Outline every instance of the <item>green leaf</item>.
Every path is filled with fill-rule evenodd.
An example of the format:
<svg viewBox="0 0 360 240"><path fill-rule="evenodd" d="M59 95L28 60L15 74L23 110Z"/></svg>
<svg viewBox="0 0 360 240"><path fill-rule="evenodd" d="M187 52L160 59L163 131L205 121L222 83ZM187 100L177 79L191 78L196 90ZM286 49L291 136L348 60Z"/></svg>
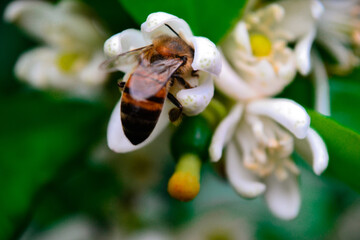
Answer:
<svg viewBox="0 0 360 240"><path fill-rule="evenodd" d="M103 22L102 22L111 32L116 33L120 31L124 30L128 28L138 28L138 26L135 22L122 6L115 1L108 1L88 0L82 0L89 5L92 10L96 13Z"/></svg>
<svg viewBox="0 0 360 240"><path fill-rule="evenodd" d="M31 213L31 208L40 189L50 182L60 168L66 163L73 160L78 161L94 142L98 139L103 123L104 109L94 104L74 100L58 101L39 94L28 93L0 99L0 107L2 114L0 121L0 190L0 239L7 239L26 225L27 216Z"/></svg>
<svg viewBox="0 0 360 240"><path fill-rule="evenodd" d="M108 166L99 164L93 164L89 163L89 158L84 161L79 161L75 163L67 164L64 171L59 174L45 190L41 194L41 198L36 208L33 220L38 228L46 229L51 225L63 218L73 215L81 214L90 215L102 222L105 222L106 204L117 197L119 197L120 187L113 169Z"/></svg>
<svg viewBox="0 0 360 240"><path fill-rule="evenodd" d="M358 111L358 106L360 102L360 68L356 68L350 75L342 76L332 76L329 78L330 92L331 116L333 119L346 126L360 133L360 111ZM303 77L298 74L292 83L284 89L284 90L278 97L288 98L292 99L305 107L310 108L314 108L314 89L311 82L311 79Z"/></svg>
<svg viewBox="0 0 360 240"><path fill-rule="evenodd" d="M352 74L345 76L341 77L335 76L331 77L330 81L332 117L339 122L344 125L351 128L360 133L360 113L359 109L360 99L360 68L356 68Z"/></svg>
<svg viewBox="0 0 360 240"><path fill-rule="evenodd" d="M360 183L359 179L360 165L360 135L353 131L337 123L337 122L314 111L308 110L311 117L311 125L322 137L326 144L330 156L329 163L326 173L340 180L359 192L360 192Z"/></svg>
<svg viewBox="0 0 360 240"><path fill-rule="evenodd" d="M147 17L150 13L161 11L169 13L183 19L188 23L194 34L194 35L207 37L215 43L218 43L220 40L226 33L236 22L239 18L244 7L247 1L245 0L215 0L211 1L207 0L183 0L179 1L171 0L166 1L162 0L119 0L137 22L139 24L145 22Z"/></svg>

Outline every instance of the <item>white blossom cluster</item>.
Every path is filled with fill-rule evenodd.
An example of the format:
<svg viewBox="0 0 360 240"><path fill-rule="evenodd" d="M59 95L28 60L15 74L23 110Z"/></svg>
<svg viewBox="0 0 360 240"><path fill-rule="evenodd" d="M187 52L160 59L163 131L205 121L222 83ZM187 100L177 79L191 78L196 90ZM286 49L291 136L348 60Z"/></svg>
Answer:
<svg viewBox="0 0 360 240"><path fill-rule="evenodd" d="M18 77L36 87L43 89L58 89L88 96L99 91L109 75L98 67L107 57L112 58L132 50L148 46L161 36L174 36L175 31L194 51L194 56L191 66L198 76L185 78L194 88L177 88L173 94L182 106L184 115L193 116L202 113L213 98L215 89L223 94L232 103L227 106L228 113L217 126L213 135L209 150L211 161L216 162L223 159L228 180L238 194L246 198L253 198L263 194L272 213L282 219L291 219L297 216L300 208L301 200L298 183L299 169L292 157L295 151L311 165L315 174L320 175L327 167L329 158L325 144L317 132L310 127L310 117L304 108L290 99L274 98L293 81L297 73L304 75L312 74L315 79L316 109L325 115L330 115L329 98L329 89L325 65L313 44L315 41L322 45L338 62L330 68L333 72L342 73L350 70L360 62L350 45L358 49L360 44L359 2L351 0L340 1L332 0L282 0L254 9L250 2L241 19L218 46L205 37L194 36L189 25L182 19L168 13L158 12L150 14L139 30L129 29L114 35L105 41L104 27L84 13L86 8L77 1L63 1L54 6L42 1L15 1L8 6L5 12L5 19L18 25L45 45L24 53L17 62L15 72ZM108 125L107 140L109 148L116 152L124 153L140 149L154 140L169 125L168 112L173 106L171 102L166 100L155 129L145 141L135 146L125 136L120 116L121 110L121 97L113 111ZM124 82L128 80L131 73L138 64L138 59L133 59L115 64L116 69L125 73Z"/></svg>

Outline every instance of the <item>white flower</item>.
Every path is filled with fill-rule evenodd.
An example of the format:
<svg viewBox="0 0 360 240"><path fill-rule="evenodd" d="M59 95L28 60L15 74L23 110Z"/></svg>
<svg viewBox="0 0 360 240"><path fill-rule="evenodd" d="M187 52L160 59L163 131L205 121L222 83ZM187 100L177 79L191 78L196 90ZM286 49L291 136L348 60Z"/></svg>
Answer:
<svg viewBox="0 0 360 240"><path fill-rule="evenodd" d="M90 10L79 1L66 0L61 2L55 6L49 3L41 1L14 1L6 8L4 16L7 21L16 23L34 38L44 43L44 46L38 47L23 54L18 61L15 68L15 73L17 77L29 83L35 87L43 89L54 89L90 97L95 93L98 93L107 76L106 72L99 70L98 66L103 62L105 58L102 52L102 47L105 37L101 27L93 17L90 17Z"/></svg>
<svg viewBox="0 0 360 240"><path fill-rule="evenodd" d="M285 9L286 13L285 20L281 27L285 28L293 34L293 40L300 40L297 45L302 44L307 51L306 57L303 58L304 63L310 64L310 49L315 39L333 55L338 62L337 70L348 71L359 64L359 59L355 55L353 51L350 47L354 45L359 47L360 41L359 37L360 31L360 3L356 0L345 0L341 1L333 0L296 0L294 1L283 1L279 2ZM307 74L311 68L307 68L301 73ZM302 25L301 29L297 29L299 25ZM303 24L297 24L299 20ZM302 41L307 37L308 41Z"/></svg>
<svg viewBox="0 0 360 240"><path fill-rule="evenodd" d="M283 219L291 219L297 216L300 206L300 195L297 180L299 171L291 157L294 149L312 165L315 173L319 175L326 169L328 162L328 154L324 143L321 138L313 129L309 128L310 119L305 110L299 105L289 99L262 99L243 104L239 103L234 106L227 117L220 123L213 136L209 151L212 161L217 161L221 158L223 149L226 145L225 158L225 167L228 178L235 190L243 197L252 198L264 193L269 208L275 215Z"/></svg>
<svg viewBox="0 0 360 240"><path fill-rule="evenodd" d="M340 2L335 0L322 0L321 2L324 7L324 12L318 22L318 32L316 38L317 41L322 45L335 57L338 62L338 66L333 66L333 70L339 72L346 72L359 65L359 58L354 54L354 50L350 48L352 46L359 47L360 43L360 2L357 0L344 0Z"/></svg>
<svg viewBox="0 0 360 240"><path fill-rule="evenodd" d="M313 75L315 79L315 87L316 91L315 98L315 107L321 114L330 115L329 97L329 86L328 79L325 67L317 53L312 47L315 40L325 48L335 59L338 63L329 69L336 73L345 73L351 71L354 67L359 65L359 59L355 54L352 46L358 48L360 45L360 4L358 0L345 0L341 1L335 0L286 0L278 2L285 10L285 18L278 27L290 33L289 37L289 41L296 41L295 50L298 68L300 73L307 76L313 68Z"/></svg>
<svg viewBox="0 0 360 240"><path fill-rule="evenodd" d="M29 227L26 232L22 235L21 239L26 240L58 240L67 239L88 240L99 239L99 235L100 229L91 219L85 216L80 215L76 216L71 216L60 222L51 226L51 228L41 232L38 232L36 227L32 226Z"/></svg>
<svg viewBox="0 0 360 240"><path fill-rule="evenodd" d="M228 95L237 100L247 100L270 96L277 94L282 91L284 87L292 81L295 75L296 71L295 59L293 51L287 45L286 38L286 32L275 30L278 23L283 19L284 11L282 7L276 4L272 4L267 7L245 15L244 20L239 22L235 28L221 45L221 49L228 62L224 61L223 68L219 78L215 81L216 87Z"/></svg>
<svg viewBox="0 0 360 240"><path fill-rule="evenodd" d="M254 228L250 225L248 221L245 221L237 216L233 216L228 213L224 211L212 211L194 219L182 229L180 231L175 239L180 240L200 240L219 239L238 240L236 239L247 240L254 239Z"/></svg>
<svg viewBox="0 0 360 240"><path fill-rule="evenodd" d="M184 79L196 87L189 89L184 89L180 90L171 88L173 94L183 106L183 112L187 115L196 115L203 111L212 98L214 89L213 84L212 75L219 75L221 68L221 60L220 55L215 45L210 41L203 37L194 37L188 25L185 21L167 13L158 12L149 15L146 21L141 26L141 31L130 29L124 31L113 36L106 41L104 47L105 54L112 57L130 50L138 48L152 44L153 40L162 35L176 36L165 24L169 25L188 44L194 48L194 59L191 65L194 70L198 70L199 78L195 77ZM155 128L149 137L143 142L137 145L133 145L125 136L120 118L120 99L113 112L109 123L107 136L109 148L116 152L128 152L142 147L152 141L167 125L169 121L168 116L169 109L174 106L169 101L165 101L161 114ZM137 58L120 62L116 67L120 70L126 73L124 80L128 79L131 72L138 63Z"/></svg>
<svg viewBox="0 0 360 240"><path fill-rule="evenodd" d="M323 7L319 0L296 0L290 1L284 0L277 3L282 6L284 10L284 16L283 20L276 27L278 29L286 32L288 41L297 41L295 48L296 60L297 67L300 73L306 75L311 71L310 54L311 46L316 35L317 28L316 23L320 18L323 13Z"/></svg>
<svg viewBox="0 0 360 240"><path fill-rule="evenodd" d="M131 240L172 240L173 238L173 236L166 231L165 230L157 229L147 229L143 230L139 230L128 236L127 237L126 239Z"/></svg>

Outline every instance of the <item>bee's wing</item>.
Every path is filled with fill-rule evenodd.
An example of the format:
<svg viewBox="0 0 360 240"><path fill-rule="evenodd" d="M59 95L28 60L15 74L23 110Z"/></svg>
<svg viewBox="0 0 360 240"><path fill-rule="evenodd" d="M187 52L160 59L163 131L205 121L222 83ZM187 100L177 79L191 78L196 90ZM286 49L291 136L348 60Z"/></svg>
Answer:
<svg viewBox="0 0 360 240"><path fill-rule="evenodd" d="M148 99L148 98L156 95L167 83L174 72L183 64L183 60L176 58L172 58L174 59L159 60L151 64L147 60L142 61L134 71L130 77L128 86L130 94L133 98L138 99Z"/></svg>
<svg viewBox="0 0 360 240"><path fill-rule="evenodd" d="M150 45L138 48L137 48L124 53L122 53L111 58L105 61L100 65L100 69L109 72L113 72L118 71L117 66L121 65L130 64L137 60L142 52L147 50L146 49L152 46L153 45Z"/></svg>

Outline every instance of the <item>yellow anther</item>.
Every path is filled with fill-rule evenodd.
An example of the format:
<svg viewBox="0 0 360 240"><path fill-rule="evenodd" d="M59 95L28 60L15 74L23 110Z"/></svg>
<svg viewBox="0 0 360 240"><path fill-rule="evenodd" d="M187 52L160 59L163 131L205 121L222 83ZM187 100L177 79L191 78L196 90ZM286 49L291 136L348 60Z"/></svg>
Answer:
<svg viewBox="0 0 360 240"><path fill-rule="evenodd" d="M177 164L175 172L170 179L168 183L168 191L171 196L176 199L182 201L190 201L196 197L200 190L200 182L199 184L200 176L201 160L196 156L192 154L188 154L183 156L182 156Z"/></svg>
<svg viewBox="0 0 360 240"><path fill-rule="evenodd" d="M265 36L261 34L251 34L250 37L250 42L252 50L254 56L259 57L264 57L270 55L272 49L272 45L270 40Z"/></svg>

